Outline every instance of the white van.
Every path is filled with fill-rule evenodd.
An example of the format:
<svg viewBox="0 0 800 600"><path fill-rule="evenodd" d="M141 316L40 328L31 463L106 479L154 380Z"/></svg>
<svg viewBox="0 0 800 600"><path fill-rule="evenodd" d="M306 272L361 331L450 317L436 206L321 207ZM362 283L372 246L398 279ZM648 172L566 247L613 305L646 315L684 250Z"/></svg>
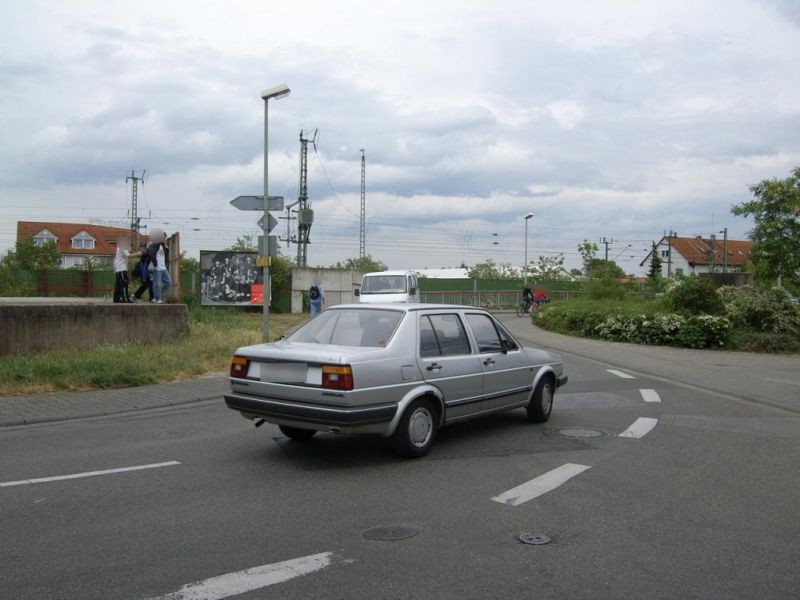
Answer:
<svg viewBox="0 0 800 600"><path fill-rule="evenodd" d="M359 299L359 303L411 303L419 301L420 293L418 287L418 274L414 271L384 271L365 274L362 280L361 288L355 290L355 294Z"/></svg>

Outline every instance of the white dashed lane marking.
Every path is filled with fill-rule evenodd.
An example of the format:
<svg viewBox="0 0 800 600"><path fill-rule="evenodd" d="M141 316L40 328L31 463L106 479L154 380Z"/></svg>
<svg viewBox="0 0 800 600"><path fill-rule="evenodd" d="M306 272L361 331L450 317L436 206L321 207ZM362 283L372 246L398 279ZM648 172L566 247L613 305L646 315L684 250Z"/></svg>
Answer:
<svg viewBox="0 0 800 600"><path fill-rule="evenodd" d="M621 378L626 379L635 379L635 377L622 371L610 369L606 371Z"/></svg>
<svg viewBox="0 0 800 600"><path fill-rule="evenodd" d="M658 419L652 418L638 418L632 425L617 437L630 438L641 438L652 430L658 422Z"/></svg>
<svg viewBox="0 0 800 600"><path fill-rule="evenodd" d="M167 462L103 470L87 472L65 475L5 482L0 482L0 488L51 482L105 475L165 467L178 465L182 464L176 460Z"/></svg>
<svg viewBox="0 0 800 600"><path fill-rule="evenodd" d="M661 401L659 394L655 390L651 389L639 389L640 393L644 401L650 403L660 403Z"/></svg>
<svg viewBox="0 0 800 600"><path fill-rule="evenodd" d="M280 583L321 570L332 564L333 555L330 551L317 554L251 568L214 577L201 581L182 586L179 590L150 600L220 600Z"/></svg>
<svg viewBox="0 0 800 600"><path fill-rule="evenodd" d="M492 498L493 501L513 506L517 506L553 490L577 475L590 468L589 466L567 463L534 479Z"/></svg>

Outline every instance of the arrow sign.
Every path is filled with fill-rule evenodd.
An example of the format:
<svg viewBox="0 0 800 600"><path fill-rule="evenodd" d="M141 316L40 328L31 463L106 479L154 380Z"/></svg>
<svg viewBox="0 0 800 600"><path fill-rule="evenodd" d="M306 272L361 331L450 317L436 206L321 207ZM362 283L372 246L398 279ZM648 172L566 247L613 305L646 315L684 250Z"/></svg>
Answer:
<svg viewBox="0 0 800 600"><path fill-rule="evenodd" d="M268 215L268 222L267 233L271 232L275 227L279 223L271 214L267 213ZM263 216L259 219L258 224L259 228L264 229L264 221Z"/></svg>
<svg viewBox="0 0 800 600"><path fill-rule="evenodd" d="M264 211L264 195L256 196L239 196L231 201L231 205L240 210ZM269 196L268 210L273 211L282 211L284 208L284 196Z"/></svg>

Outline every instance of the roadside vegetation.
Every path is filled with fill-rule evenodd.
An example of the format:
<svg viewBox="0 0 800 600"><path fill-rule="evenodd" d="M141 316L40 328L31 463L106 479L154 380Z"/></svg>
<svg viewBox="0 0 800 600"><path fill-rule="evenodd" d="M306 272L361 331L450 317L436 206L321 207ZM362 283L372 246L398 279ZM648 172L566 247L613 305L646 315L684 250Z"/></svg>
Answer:
<svg viewBox="0 0 800 600"><path fill-rule="evenodd" d="M793 353L800 352L800 305L794 303L788 293L780 288L760 290L750 286L738 287L726 286L716 289L711 281L696 277L666 280L664 292L651 301L628 295L624 286L610 279L590 288L585 298L553 303L536 312L533 317L534 323L543 328L562 333L612 341L693 348L722 348L734 350Z"/></svg>
<svg viewBox="0 0 800 600"><path fill-rule="evenodd" d="M183 339L163 344L131 344L110 346L94 349L60 350L25 356L8 356L0 358L0 395L10 395L123 387L159 383L217 373L227 372L232 354L237 347L262 342L262 314L245 309L194 307L190 310L188 333ZM306 319L309 315L270 314L270 337L275 339Z"/></svg>

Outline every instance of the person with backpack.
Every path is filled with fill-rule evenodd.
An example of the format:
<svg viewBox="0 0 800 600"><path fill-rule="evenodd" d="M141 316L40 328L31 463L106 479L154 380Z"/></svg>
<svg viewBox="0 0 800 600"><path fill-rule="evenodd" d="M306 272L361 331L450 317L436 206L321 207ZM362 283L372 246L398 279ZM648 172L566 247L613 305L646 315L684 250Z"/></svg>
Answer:
<svg viewBox="0 0 800 600"><path fill-rule="evenodd" d="M149 265L151 261L151 257L147 250L147 246L143 243L140 247L140 259L134 270L135 276L141 280L141 284L133 294L134 301L139 301L146 290L149 294L149 300L153 300L153 288L152 281L149 269Z"/></svg>
<svg viewBox="0 0 800 600"><path fill-rule="evenodd" d="M311 319L315 317L320 313L325 302L324 290L318 281L314 281L308 291L308 295L310 306Z"/></svg>

